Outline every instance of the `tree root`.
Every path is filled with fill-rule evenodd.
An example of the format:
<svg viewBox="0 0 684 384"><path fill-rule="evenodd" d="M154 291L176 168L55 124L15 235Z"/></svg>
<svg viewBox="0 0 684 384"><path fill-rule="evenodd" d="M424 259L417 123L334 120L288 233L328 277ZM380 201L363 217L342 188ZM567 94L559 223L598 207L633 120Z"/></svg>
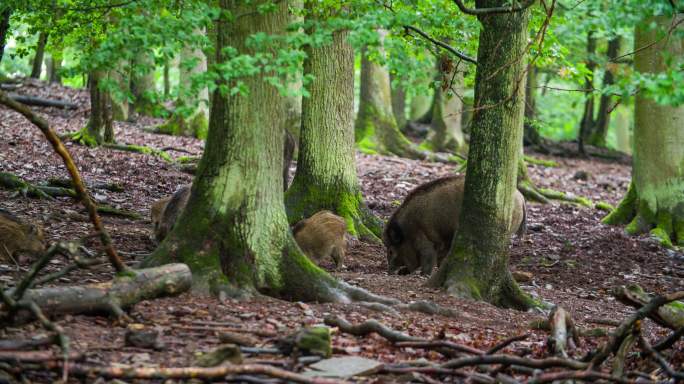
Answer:
<svg viewBox="0 0 684 384"><path fill-rule="evenodd" d="M551 160L546 160L526 155L523 158L526 163L542 166L547 167L559 167L559 166L558 162Z"/></svg>
<svg viewBox="0 0 684 384"><path fill-rule="evenodd" d="M376 333L393 343L407 341L424 341L424 339L413 337L387 327L375 320L369 320L363 323L357 325L353 325L340 317L328 317L323 320L326 325L339 328L342 332L357 336L365 336L371 333Z"/></svg>
<svg viewBox="0 0 684 384"><path fill-rule="evenodd" d="M61 197L65 196L75 198L77 193L73 190L74 189L49 186L35 185L14 174L5 172L0 172L0 186L11 190L15 190L19 192L24 196L28 196L38 198L43 198L50 199L54 197Z"/></svg>
<svg viewBox="0 0 684 384"><path fill-rule="evenodd" d="M174 162L173 158L166 152L152 147L129 144L103 143L102 146L106 148L116 150L149 155L155 156L160 158L170 163Z"/></svg>

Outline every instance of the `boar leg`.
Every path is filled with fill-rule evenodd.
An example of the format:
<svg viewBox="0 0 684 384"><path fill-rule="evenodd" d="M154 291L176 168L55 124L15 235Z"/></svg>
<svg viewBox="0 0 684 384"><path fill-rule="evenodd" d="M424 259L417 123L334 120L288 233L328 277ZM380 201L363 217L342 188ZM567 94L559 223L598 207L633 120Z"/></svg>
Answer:
<svg viewBox="0 0 684 384"><path fill-rule="evenodd" d="M339 246L334 246L331 251L330 253L331 257L335 263L336 267L336 269L340 269L343 265L344 257L344 250Z"/></svg>
<svg viewBox="0 0 684 384"><path fill-rule="evenodd" d="M437 262L438 258L438 254L435 248L435 244L427 238L427 237L423 232L419 232L415 238L415 247L419 257L420 264L421 270L421 274L426 275L431 274Z"/></svg>

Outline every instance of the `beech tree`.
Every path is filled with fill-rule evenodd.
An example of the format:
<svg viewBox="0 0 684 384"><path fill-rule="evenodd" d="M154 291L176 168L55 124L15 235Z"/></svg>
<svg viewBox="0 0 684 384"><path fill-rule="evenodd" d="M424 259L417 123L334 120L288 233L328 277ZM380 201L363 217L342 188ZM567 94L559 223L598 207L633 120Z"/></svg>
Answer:
<svg viewBox="0 0 684 384"><path fill-rule="evenodd" d="M447 152L457 152L465 148L465 139L462 127L462 114L463 104L462 100L464 88L463 69L459 67L458 62L445 53L438 59L437 68L439 76L439 82L435 89L432 109L431 127L424 145L432 151Z"/></svg>
<svg viewBox="0 0 684 384"><path fill-rule="evenodd" d="M218 89L214 92L206 147L194 180L189 201L174 228L153 254L144 261L144 266L178 261L186 263L192 269L195 288L200 290L223 291L235 294L259 292L281 297L302 300L333 301L347 300L362 296L367 299L371 295L336 280L309 260L298 247L289 228L283 199L282 176L284 126L281 122L285 112L285 96L265 80L274 78L275 65L246 69L223 80L228 89L240 88L244 93L231 96ZM245 40L256 33L276 43L285 36L288 17L286 1L273 3L267 0L248 2L221 0L220 5L226 14L239 14L243 16L230 21L223 19L217 25L217 48L219 64L227 67L249 62L256 48ZM271 57L277 48L259 52L261 60ZM273 4L272 8L265 12L256 11L264 4ZM232 46L232 53L222 48Z"/></svg>
<svg viewBox="0 0 684 384"><path fill-rule="evenodd" d="M513 195L517 182L517 170L523 127L525 70L528 33L527 28L531 2L511 9L507 0L477 0L475 9L466 8L462 3L458 6L464 12L476 15L481 24L477 61L474 108L465 184L465 188L459 228L453 240L450 252L438 270L431 278L431 285L446 288L447 292L459 296L485 300L496 305L526 310L533 301L521 291L508 269L509 226L513 208Z"/></svg>
<svg viewBox="0 0 684 384"><path fill-rule="evenodd" d="M681 91L675 82L662 75L669 68L681 68L684 51L683 23L684 17L681 13L674 16L657 16L652 19L655 29L647 25L638 25L635 31L635 43L634 68L643 78L635 103L634 147L632 181L625 197L617 208L603 220L609 224L627 224L626 229L630 234L649 232L665 245L684 245L684 160L684 102L672 96ZM657 100L653 90L661 94L661 100Z"/></svg>
<svg viewBox="0 0 684 384"><path fill-rule="evenodd" d="M304 63L304 74L313 76L313 80L306 86L310 95L302 100L302 117L299 154L296 173L292 184L286 194L286 202L289 219L292 224L323 209L331 210L345 218L350 234L378 241L382 224L365 206L360 189L355 163L353 106L354 98L354 51L348 39L348 31L335 31L330 38L333 42L320 46L306 47L307 58ZM315 13L316 9L309 7L309 13Z"/></svg>

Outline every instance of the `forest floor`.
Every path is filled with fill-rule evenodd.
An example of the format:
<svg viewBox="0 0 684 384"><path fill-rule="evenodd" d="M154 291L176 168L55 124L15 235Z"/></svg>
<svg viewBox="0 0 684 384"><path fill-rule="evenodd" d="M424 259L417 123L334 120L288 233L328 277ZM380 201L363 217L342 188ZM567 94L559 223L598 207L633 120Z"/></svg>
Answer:
<svg viewBox="0 0 684 384"><path fill-rule="evenodd" d="M403 301L430 300L460 312L456 317L430 316L415 312L380 312L355 304L292 303L265 297L247 301L224 300L188 294L139 303L129 312L135 321L160 332L165 349L155 350L124 346L125 327L115 325L106 317L76 315L55 319L71 338L73 351L85 353L89 362L151 366L191 366L198 352L208 352L220 344L217 334L225 327L237 327L251 333L264 345L305 325L320 324L326 316L338 315L354 323L373 318L399 331L429 339L440 337L485 350L506 338L524 333L531 336L513 346L532 349L533 355L542 355L548 332L529 328L531 322L547 315L539 311L522 312L497 308L487 304L449 297L441 291L425 287L426 277L388 275L383 246L356 242L349 249L343 270L332 273L337 277L375 293L397 298ZM511 247L511 268L530 273L532 280L521 284L532 295L565 308L581 328L611 328L603 320L620 320L634 312L613 298L609 290L617 285L640 284L646 291L661 293L684 289L684 281L676 275L684 267L683 254L665 249L647 236L628 237L621 228L600 224L604 211L562 203L545 204L528 204L528 232L521 238L514 238ZM107 216L103 218L118 249L124 252L126 262L132 264L155 248L148 211L152 203L191 181L191 176L181 171L178 165L153 156L101 148L93 149L67 143L87 184L115 181L124 187L123 192L92 190L97 201L138 213L144 218L136 220ZM453 174L457 166L389 157L357 154L358 172L369 208L385 220L411 189L432 179ZM630 164L591 159L548 157L530 154L559 162L559 167L530 166L530 177L538 185L617 205L630 181ZM62 164L39 131L19 115L0 107L0 172L12 172L34 183L68 176ZM76 240L92 232L82 207L72 199L37 200L0 189L0 207L26 219L43 223L49 241ZM388 363L425 358L436 361L445 359L438 353L412 348L398 348L380 336L356 337L338 332L333 335L334 355L359 355ZM61 134L84 127L88 114L88 93L60 87L28 84L18 91L24 94L70 100L79 104L79 109L34 108ZM117 142L167 148L173 157L201 154L203 145L199 140L146 133L141 129L161 121L143 118L134 123L116 123ZM106 264L75 272L55 282L64 285L106 281L112 278L111 267ZM0 339L28 337L46 333L36 324L0 329ZM0 280L8 285L29 268L27 263L20 265L0 265ZM607 339L600 337L585 338L573 355L578 357ZM665 334L648 320L643 325L652 339ZM47 271L60 270L68 261L55 259ZM47 373L32 378L38 381L50 381L55 377ZM99 243L91 238L85 241L87 248L98 249ZM277 359L273 356L252 356L247 361ZM683 360L681 343L675 353ZM404 380L396 375L382 380ZM577 171L587 172L586 181Z"/></svg>

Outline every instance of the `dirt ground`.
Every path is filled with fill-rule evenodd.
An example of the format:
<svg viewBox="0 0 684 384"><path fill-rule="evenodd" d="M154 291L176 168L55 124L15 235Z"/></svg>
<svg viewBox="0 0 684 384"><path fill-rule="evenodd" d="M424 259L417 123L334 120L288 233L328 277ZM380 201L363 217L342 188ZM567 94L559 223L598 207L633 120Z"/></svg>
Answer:
<svg viewBox="0 0 684 384"><path fill-rule="evenodd" d="M225 300L188 294L139 303L129 312L136 322L159 331L165 346L161 351L124 346L125 327L114 325L106 316L67 316L56 319L72 340L73 351L85 353L88 362L131 364L145 366L191 366L197 353L208 351L220 344L217 336L223 327L239 327L245 332L260 330L258 337L263 345L270 345L275 337L289 334L303 325L320 324L326 316L339 315L354 323L373 318L403 332L427 338L439 337L485 349L510 336L529 333L529 339L516 343L541 355L548 334L544 331L530 329L530 322L546 315L538 310L528 312L500 309L484 303L458 299L424 286L425 277L388 275L383 246L356 242L349 250L344 269L333 274L352 284L407 302L426 299L461 312L457 317L428 316L417 312L386 313L355 304L291 303L265 297L248 301ZM612 287L636 283L650 292L664 293L684 289L684 282L678 277L684 267L684 254L663 248L648 236L628 237L621 228L600 224L604 211L560 203L546 205L528 204L528 232L521 238L514 238L511 247L511 269L532 273L533 278L522 287L534 296L567 309L581 328L596 328L601 319L621 320L633 312L610 296ZM149 205L191 181L191 176L158 157L100 148L92 149L68 143L69 148L88 185L113 181L123 186L124 192L92 190L97 201L138 213L144 218L137 220L105 216L105 223L129 265L154 249L149 218ZM368 206L385 220L411 189L427 181L454 173L456 166L381 156L357 154L358 172ZM596 159L554 158L530 154L559 162L559 167L529 166L530 177L537 185L570 192L593 200L618 204L630 181L630 165ZM0 172L12 172L34 183L68 176L62 164L37 129L17 114L0 107ZM92 231L82 207L67 197L50 201L22 197L14 192L0 189L0 208L44 225L49 241L82 239ZM424 358L437 361L444 358L439 354L418 349L395 347L377 335L357 337L335 332L333 342L335 355L360 355L389 363ZM201 155L203 144L197 139L156 135L141 130L161 121L141 118L136 123L116 123L115 135L118 142L168 149L172 157ZM25 85L20 93L68 99L82 106L74 111L35 107L59 133L64 133L84 127L88 113L87 93L57 86ZM106 281L113 277L109 264L71 273L55 283L61 285ZM0 329L0 339L14 339L47 333L36 324ZM25 265L0 265L0 281L10 285L29 268ZM586 338L573 355L580 356L606 338ZM652 338L665 334L649 321L644 322ZM69 262L56 258L46 270L55 272ZM48 373L32 377L37 382L50 382L56 377ZM248 361L264 361L274 356L249 356ZM97 240L85 240L87 248L98 250ZM589 178L576 177L578 171L585 171ZM383 377L380 381L401 380L397 377ZM682 354L681 343L675 353Z"/></svg>

